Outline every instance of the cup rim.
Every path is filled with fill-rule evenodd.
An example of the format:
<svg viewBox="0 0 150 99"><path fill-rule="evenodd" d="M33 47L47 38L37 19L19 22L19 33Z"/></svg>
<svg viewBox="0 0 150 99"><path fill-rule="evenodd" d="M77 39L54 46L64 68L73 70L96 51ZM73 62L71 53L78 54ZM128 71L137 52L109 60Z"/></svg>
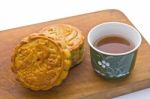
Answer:
<svg viewBox="0 0 150 99"><path fill-rule="evenodd" d="M140 33L137 29L130 25L125 23L119 22L105 22L100 24L99 24L95 26L89 31L88 36L88 43L90 46L91 47L98 52L106 55L118 56L125 55L129 54L133 52L139 48L141 44L142 40L141 34ZM107 25L105 24L117 24L124 25L132 29L139 34L136 35L138 35L140 40L139 41L138 43L133 49L123 53L112 53L106 52L99 50L95 47L93 45L90 41L90 35L93 31L94 30L99 27L103 25Z"/></svg>

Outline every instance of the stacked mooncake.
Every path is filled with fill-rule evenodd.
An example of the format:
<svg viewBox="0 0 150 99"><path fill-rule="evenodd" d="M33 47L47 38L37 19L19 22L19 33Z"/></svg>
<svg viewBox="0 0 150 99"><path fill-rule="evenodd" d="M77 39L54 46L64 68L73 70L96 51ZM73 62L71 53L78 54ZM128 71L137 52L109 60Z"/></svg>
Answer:
<svg viewBox="0 0 150 99"><path fill-rule="evenodd" d="M43 33L47 33L51 35L49 36L56 38L56 39L60 39L66 43L67 47L71 53L72 66L74 66L80 63L82 60L84 48L84 38L80 30L75 27L71 26L72 25L60 24L56 24L54 25L48 26L41 30L40 32Z"/></svg>
<svg viewBox="0 0 150 99"><path fill-rule="evenodd" d="M80 63L82 61L84 46L84 38L80 30L72 26L64 24L55 24L57 25L53 25L43 28L39 33L35 33L30 35L22 40L16 47L12 57L12 64L13 62L12 69L13 71L16 75L17 80L24 86L33 90L47 90L56 86L60 85L63 80L67 77L70 67Z"/></svg>

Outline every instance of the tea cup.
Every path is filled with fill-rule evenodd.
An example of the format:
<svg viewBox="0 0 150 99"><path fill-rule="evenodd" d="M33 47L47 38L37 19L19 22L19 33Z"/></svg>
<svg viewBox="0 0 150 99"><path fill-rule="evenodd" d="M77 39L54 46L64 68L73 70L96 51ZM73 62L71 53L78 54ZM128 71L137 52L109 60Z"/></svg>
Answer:
<svg viewBox="0 0 150 99"><path fill-rule="evenodd" d="M88 43L90 47L90 51L91 61L92 66L95 72L101 75L102 77L110 79L115 79L122 78L128 76L131 72L135 64L136 56L137 56L138 48L140 47L142 40L142 38L138 30L136 29L132 26L128 24L119 22L107 22L97 25L90 30L88 36ZM135 46L130 50L126 52L120 53L110 53L97 49L94 45L95 41L99 39L108 36L117 36L123 38L127 40L132 44Z"/></svg>

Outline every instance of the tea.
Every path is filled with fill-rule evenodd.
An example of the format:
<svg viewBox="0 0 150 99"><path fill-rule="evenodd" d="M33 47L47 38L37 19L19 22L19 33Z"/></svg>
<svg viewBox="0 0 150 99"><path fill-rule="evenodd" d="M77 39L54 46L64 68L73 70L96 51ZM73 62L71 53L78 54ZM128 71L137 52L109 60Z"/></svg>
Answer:
<svg viewBox="0 0 150 99"><path fill-rule="evenodd" d="M95 47L100 50L105 52L112 53L123 53L131 50L132 48L133 50L133 46L134 45L130 44L130 42L123 38L115 36L109 36L111 37L107 37L100 39L98 39L94 44Z"/></svg>

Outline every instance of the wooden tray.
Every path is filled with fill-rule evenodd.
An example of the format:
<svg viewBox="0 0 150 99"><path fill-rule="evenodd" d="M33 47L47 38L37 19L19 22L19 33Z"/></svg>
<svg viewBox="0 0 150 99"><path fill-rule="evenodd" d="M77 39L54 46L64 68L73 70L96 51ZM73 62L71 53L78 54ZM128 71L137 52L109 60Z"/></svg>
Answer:
<svg viewBox="0 0 150 99"><path fill-rule="evenodd" d="M56 87L51 90L43 92L41 91L35 92L30 90L23 87L15 80L15 76L11 71L10 67L11 63L10 60L12 52L17 43L19 43L22 38L27 36L32 33L38 31L42 28L48 25L56 23L65 23L73 25L77 27L81 30L82 30L86 38L89 30L94 26L101 23L108 21L117 21L126 23L131 24L131 23L123 13L117 10L103 10L105 11L96 12L88 14L81 15L67 18L48 22L41 23L23 27L8 30L0 32L0 99L78 99L76 98L92 99L109 98L128 93L141 89L146 88L150 86L150 47L147 42L143 39L143 41L138 53L137 59L134 70L130 76L124 80L112 81L105 80L98 76L96 74L93 70L91 66L90 60L89 47L87 43L87 40L85 40L85 57L82 63L76 67L71 69L68 78L64 81L62 85L58 87Z"/></svg>

